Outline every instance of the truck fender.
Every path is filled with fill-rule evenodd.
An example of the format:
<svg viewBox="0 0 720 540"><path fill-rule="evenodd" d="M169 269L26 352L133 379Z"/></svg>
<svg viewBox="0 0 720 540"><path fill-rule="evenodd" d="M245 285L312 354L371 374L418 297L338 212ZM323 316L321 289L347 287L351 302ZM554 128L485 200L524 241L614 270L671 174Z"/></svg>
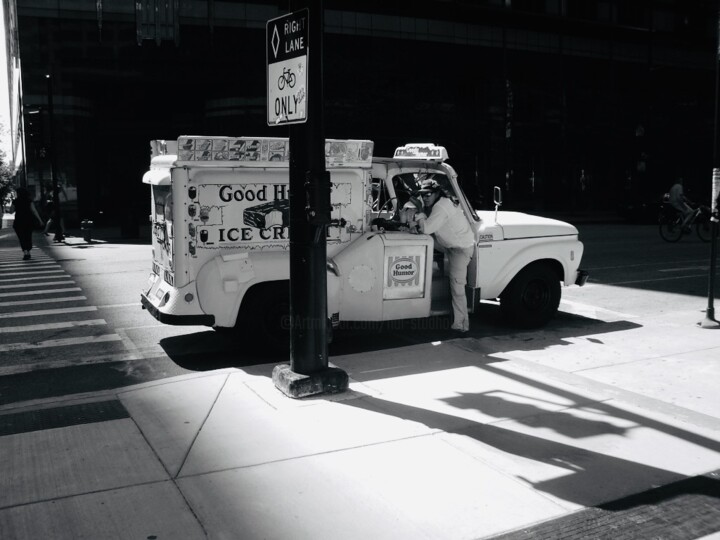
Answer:
<svg viewBox="0 0 720 540"><path fill-rule="evenodd" d="M494 258L494 265L498 271L494 272L481 263L478 267L478 279L484 299L497 298L519 272L532 263L542 261L549 265L554 270L558 277L558 281L563 281L567 284L572 284L573 274L581 259L583 250L582 243L574 240L558 242L555 238L544 242L528 244L518 251L513 253L508 244L515 241L503 241L501 251L493 249L491 253L480 251L480 256ZM505 261L502 255L502 251L512 254Z"/></svg>
<svg viewBox="0 0 720 540"><path fill-rule="evenodd" d="M284 252L272 252L264 253L262 258L255 257L249 252L237 252L217 256L205 263L197 274L197 282L198 300L204 312L215 315L215 325L221 327L231 327L235 326L242 301L247 292L253 285L269 281L288 280L289 272L287 256Z"/></svg>

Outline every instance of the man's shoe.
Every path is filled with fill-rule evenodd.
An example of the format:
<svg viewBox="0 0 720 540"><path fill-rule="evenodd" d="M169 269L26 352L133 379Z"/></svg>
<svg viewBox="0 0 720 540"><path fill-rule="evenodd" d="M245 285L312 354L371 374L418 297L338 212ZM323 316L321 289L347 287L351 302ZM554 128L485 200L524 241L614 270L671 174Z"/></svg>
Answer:
<svg viewBox="0 0 720 540"><path fill-rule="evenodd" d="M31 259L31 255L28 253L26 253L25 255L24 253L23 260L27 260Z"/></svg>

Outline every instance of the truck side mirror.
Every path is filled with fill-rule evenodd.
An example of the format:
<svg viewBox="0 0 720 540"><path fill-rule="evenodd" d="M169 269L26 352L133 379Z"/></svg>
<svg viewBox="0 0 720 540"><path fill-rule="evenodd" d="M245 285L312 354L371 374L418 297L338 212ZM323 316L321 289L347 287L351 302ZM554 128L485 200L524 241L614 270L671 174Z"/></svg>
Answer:
<svg viewBox="0 0 720 540"><path fill-rule="evenodd" d="M495 217L494 219L497 223L497 213L499 208L502 204L502 189L498 186L494 186L493 193L493 201L495 205Z"/></svg>
<svg viewBox="0 0 720 540"><path fill-rule="evenodd" d="M493 197L493 201L497 211L498 207L502 206L502 191L500 187L498 186L494 186Z"/></svg>

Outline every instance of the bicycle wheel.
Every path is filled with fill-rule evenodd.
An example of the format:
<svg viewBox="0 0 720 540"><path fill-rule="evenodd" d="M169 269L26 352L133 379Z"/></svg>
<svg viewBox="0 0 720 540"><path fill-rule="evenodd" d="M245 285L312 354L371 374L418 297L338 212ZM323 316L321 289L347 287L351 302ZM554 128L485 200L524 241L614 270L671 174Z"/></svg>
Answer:
<svg viewBox="0 0 720 540"><path fill-rule="evenodd" d="M665 221L661 220L659 224L659 228L660 236L667 242L678 242L682 236L682 220L679 216L675 218L669 218Z"/></svg>
<svg viewBox="0 0 720 540"><path fill-rule="evenodd" d="M710 242L712 233L712 225L709 219L707 220L703 220L696 223L696 232L698 237L704 242Z"/></svg>

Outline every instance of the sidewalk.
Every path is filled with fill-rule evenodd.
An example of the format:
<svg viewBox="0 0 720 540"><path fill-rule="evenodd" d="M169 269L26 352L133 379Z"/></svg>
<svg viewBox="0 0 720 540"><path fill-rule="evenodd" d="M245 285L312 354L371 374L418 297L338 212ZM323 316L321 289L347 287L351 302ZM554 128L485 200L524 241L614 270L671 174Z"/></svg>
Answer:
<svg viewBox="0 0 720 540"><path fill-rule="evenodd" d="M330 358L352 378L349 392L294 401L275 389L270 377L274 364L206 372L96 394L0 407L0 538L47 538L388 539L571 538L700 538L720 532L720 394L720 332L696 328L697 312L675 312L609 325L602 333L570 337L553 330L484 339L462 338Z"/></svg>

